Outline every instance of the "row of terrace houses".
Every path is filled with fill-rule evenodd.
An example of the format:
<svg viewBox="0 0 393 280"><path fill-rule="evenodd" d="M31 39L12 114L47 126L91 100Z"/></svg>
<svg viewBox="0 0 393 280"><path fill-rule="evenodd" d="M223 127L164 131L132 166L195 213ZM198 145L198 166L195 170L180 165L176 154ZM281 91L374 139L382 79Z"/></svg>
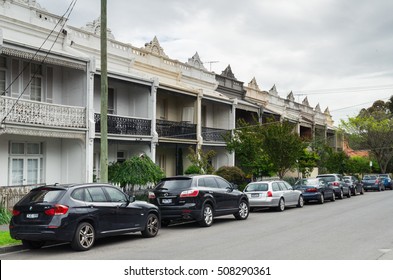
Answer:
<svg viewBox="0 0 393 280"><path fill-rule="evenodd" d="M0 186L88 182L98 179L100 163L100 20L93 21L81 28L65 25L64 18L46 11L34 0L5 0L0 3ZM235 164L235 155L228 152L222 135L235 128L238 119L263 122L270 117L296 123L300 135L311 139L319 137L334 147L338 147L338 141L328 108L323 113L319 106L311 107L306 98L302 103L296 102L292 92L285 99L279 96L275 86L269 91L261 90L254 77L247 86L236 78L229 65L220 75L206 69L197 52L186 63L167 57L157 38L139 48L116 40L108 29L108 150L109 162L122 161L134 155L145 154L150 157L169 175L181 174L190 164L187 158L189 147L215 151L216 155L212 163L215 168Z"/></svg>

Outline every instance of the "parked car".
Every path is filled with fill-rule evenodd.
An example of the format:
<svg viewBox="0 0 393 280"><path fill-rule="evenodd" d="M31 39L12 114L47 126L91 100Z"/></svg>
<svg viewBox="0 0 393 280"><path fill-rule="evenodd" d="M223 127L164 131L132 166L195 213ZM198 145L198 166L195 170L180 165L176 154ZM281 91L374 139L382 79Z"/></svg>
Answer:
<svg viewBox="0 0 393 280"><path fill-rule="evenodd" d="M351 195L355 196L358 194L364 195L364 189L362 183L354 176L343 176L344 181L349 187L351 191Z"/></svg>
<svg viewBox="0 0 393 280"><path fill-rule="evenodd" d="M160 222L160 212L156 206L142 201L135 201L118 188L108 184L70 184L66 185L43 186L32 190L13 207L13 215L10 222L10 234L12 238L22 240L23 245L28 248L37 249L41 247L48 241L70 242L73 249L81 251L88 250L92 247L95 241L99 238L133 232L141 231L143 237L153 237L158 234Z"/></svg>
<svg viewBox="0 0 393 280"><path fill-rule="evenodd" d="M371 190L384 191L385 189L385 187L378 175L374 174L366 174L365 176L364 174L362 181L361 180L364 190L367 191Z"/></svg>
<svg viewBox="0 0 393 280"><path fill-rule="evenodd" d="M334 190L332 186L327 184L325 180L320 178L303 178L295 183L294 189L301 191L305 202L316 201L322 205L326 200L335 201L336 197L335 196Z"/></svg>
<svg viewBox="0 0 393 280"><path fill-rule="evenodd" d="M389 174L379 174L378 176L382 181L385 188L385 189L387 188L391 190L393 190L393 183L391 178Z"/></svg>
<svg viewBox="0 0 393 280"><path fill-rule="evenodd" d="M241 220L247 219L249 212L249 202L246 194L238 190L231 184L222 177L214 175L193 175L189 176L180 176L168 177L159 182L152 192L149 192L149 198L150 202L158 206L161 211L162 217L162 225L168 225L171 221L188 220L195 220L202 226L208 227L212 225L214 217L225 215L233 214L236 219Z"/></svg>
<svg viewBox="0 0 393 280"><path fill-rule="evenodd" d="M318 178L323 178L327 183L327 184L332 186L334 190L336 198L343 199L344 197L345 196L349 198L351 197L351 192L349 186L345 183L341 174L321 174L316 176Z"/></svg>
<svg viewBox="0 0 393 280"><path fill-rule="evenodd" d="M294 190L291 185L284 181L280 180L273 180L269 181L262 181L249 183L246 187L244 191L247 195L249 199L250 203L250 210L252 211L256 208L274 208L279 211L284 211L287 206L292 206L303 207L304 203L302 192L298 190Z"/></svg>

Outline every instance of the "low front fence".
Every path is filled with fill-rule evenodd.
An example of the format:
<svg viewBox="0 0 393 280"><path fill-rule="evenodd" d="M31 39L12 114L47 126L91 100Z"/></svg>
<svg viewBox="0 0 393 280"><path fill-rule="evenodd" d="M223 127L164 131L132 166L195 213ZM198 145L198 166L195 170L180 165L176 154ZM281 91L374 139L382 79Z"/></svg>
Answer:
<svg viewBox="0 0 393 280"><path fill-rule="evenodd" d="M32 189L46 184L32 184L32 185L10 186L4 186L0 187L0 203L1 207L3 207L7 209L12 209L14 205L28 193Z"/></svg>

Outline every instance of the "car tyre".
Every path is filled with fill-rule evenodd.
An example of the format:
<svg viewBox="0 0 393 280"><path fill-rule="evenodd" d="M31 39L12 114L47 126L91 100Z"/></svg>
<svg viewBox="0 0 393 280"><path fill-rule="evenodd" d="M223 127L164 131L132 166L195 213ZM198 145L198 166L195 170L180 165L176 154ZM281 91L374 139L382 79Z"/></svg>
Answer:
<svg viewBox="0 0 393 280"><path fill-rule="evenodd" d="M234 217L238 220L244 220L248 218L249 212L249 206L247 202L243 200L240 203L238 208L239 208L238 212L234 214Z"/></svg>
<svg viewBox="0 0 393 280"><path fill-rule="evenodd" d="M302 195L300 195L298 201L297 207L300 208L302 208L304 205L304 200Z"/></svg>
<svg viewBox="0 0 393 280"><path fill-rule="evenodd" d="M159 230L159 219L157 215L153 213L150 213L147 218L146 226L145 228L141 233L143 237L148 238L155 237L157 234Z"/></svg>
<svg viewBox="0 0 393 280"><path fill-rule="evenodd" d="M365 191L363 187L362 186L360 193L362 195L364 195Z"/></svg>
<svg viewBox="0 0 393 280"><path fill-rule="evenodd" d="M341 190L340 189L339 199L343 199L344 197L343 191Z"/></svg>
<svg viewBox="0 0 393 280"><path fill-rule="evenodd" d="M279 203L276 209L281 212L285 210L285 202L283 198L280 198Z"/></svg>
<svg viewBox="0 0 393 280"><path fill-rule="evenodd" d="M335 193L333 192L332 194L331 201L335 201L336 199Z"/></svg>
<svg viewBox="0 0 393 280"><path fill-rule="evenodd" d="M318 202L320 203L318 204L323 204L325 200L324 196L325 195L321 193L320 198Z"/></svg>
<svg viewBox="0 0 393 280"><path fill-rule="evenodd" d="M211 205L210 204L206 204L203 206L202 213L202 218L199 222L200 225L204 227L209 227L212 225L213 221L213 209Z"/></svg>
<svg viewBox="0 0 393 280"><path fill-rule="evenodd" d="M22 240L22 243L23 247L27 248L28 249L39 249L45 245L45 241L36 241L26 240Z"/></svg>
<svg viewBox="0 0 393 280"><path fill-rule="evenodd" d="M78 226L74 235L74 238L71 244L71 246L74 250L81 251L86 251L90 249L93 245L95 241L95 230L93 226L88 222L83 222L78 225Z"/></svg>
<svg viewBox="0 0 393 280"><path fill-rule="evenodd" d="M348 191L347 198L351 198L351 192L349 188Z"/></svg>

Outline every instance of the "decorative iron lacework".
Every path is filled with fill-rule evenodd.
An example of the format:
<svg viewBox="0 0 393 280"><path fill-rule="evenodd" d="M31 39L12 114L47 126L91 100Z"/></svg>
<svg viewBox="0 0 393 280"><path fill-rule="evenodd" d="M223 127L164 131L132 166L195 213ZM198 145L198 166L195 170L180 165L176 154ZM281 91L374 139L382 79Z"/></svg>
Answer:
<svg viewBox="0 0 393 280"><path fill-rule="evenodd" d="M35 55L32 53L5 47L1 48L1 53L7 55L15 57L22 58L27 60L31 60L35 61L40 62L44 61L45 63L62 66L79 70L81 70L85 71L86 69L86 64L82 63L72 62L49 57L46 57L42 55Z"/></svg>
<svg viewBox="0 0 393 280"><path fill-rule="evenodd" d="M86 110L82 107L75 107L45 103L26 100L20 100L18 101L14 98L2 96L0 99L0 108L5 108L0 113L0 119L2 120L9 111L14 107L8 116L7 115L6 123L18 123L39 125L55 127L78 128L86 128ZM14 105L17 102L15 106Z"/></svg>
<svg viewBox="0 0 393 280"><path fill-rule="evenodd" d="M151 120L134 118L122 117L120 116L108 115L108 121L107 119L108 127L108 133L113 134L137 135L142 135L147 136L151 135ZM100 125L101 115L96 113L94 114L95 126L95 131L100 133Z"/></svg>
<svg viewBox="0 0 393 280"><path fill-rule="evenodd" d="M192 124L187 122L179 122L164 120L157 119L157 125L156 130L160 138L161 137L173 138L184 139L190 139L194 140L197 138L196 135L196 124Z"/></svg>

